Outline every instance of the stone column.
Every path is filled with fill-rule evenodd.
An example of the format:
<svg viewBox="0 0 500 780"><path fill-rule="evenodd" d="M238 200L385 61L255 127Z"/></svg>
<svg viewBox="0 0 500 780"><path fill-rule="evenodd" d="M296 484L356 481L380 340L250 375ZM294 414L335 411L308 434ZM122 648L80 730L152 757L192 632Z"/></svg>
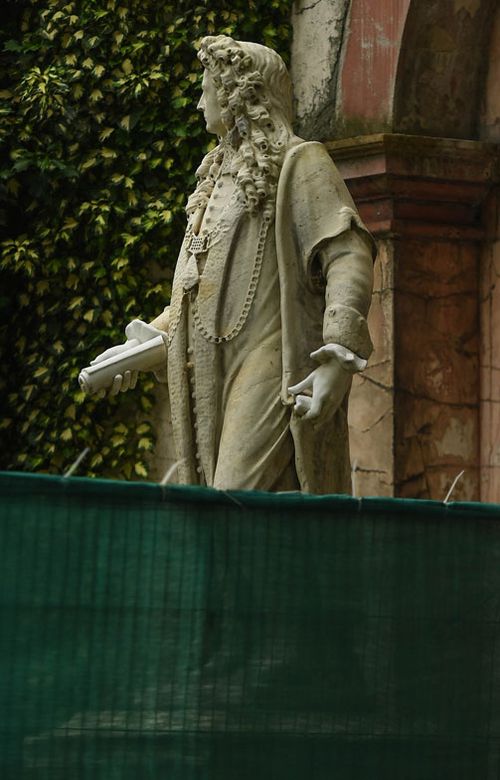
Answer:
<svg viewBox="0 0 500 780"><path fill-rule="evenodd" d="M295 0L292 9L292 22L293 28L291 74L293 83L296 106L296 129L300 136L313 139L333 137L337 134L335 109L338 90L340 55L351 0Z"/></svg>
<svg viewBox="0 0 500 780"><path fill-rule="evenodd" d="M486 237L484 205L496 176L497 146L478 142L389 134L382 134L331 142L326 144L348 185L366 223L379 241L374 302L370 316L376 349L366 373L356 380L352 395L351 438L357 495L392 495L443 500L456 475L465 470L452 498L474 500L480 498L480 394L479 375L480 333L479 283L480 259Z"/></svg>
<svg viewBox="0 0 500 780"><path fill-rule="evenodd" d="M483 501L500 502L500 193L498 188L489 200L486 224L489 238L485 246L481 264L481 434L481 497ZM500 143L500 7L494 21L490 43L489 64L480 127L481 138L485 140Z"/></svg>
<svg viewBox="0 0 500 780"><path fill-rule="evenodd" d="M480 285L481 329L480 376L481 410L480 420L481 424L481 449L480 453L481 475L481 497L483 501L500 502L500 195L497 190L490 198L487 223L490 239L485 246L481 264Z"/></svg>

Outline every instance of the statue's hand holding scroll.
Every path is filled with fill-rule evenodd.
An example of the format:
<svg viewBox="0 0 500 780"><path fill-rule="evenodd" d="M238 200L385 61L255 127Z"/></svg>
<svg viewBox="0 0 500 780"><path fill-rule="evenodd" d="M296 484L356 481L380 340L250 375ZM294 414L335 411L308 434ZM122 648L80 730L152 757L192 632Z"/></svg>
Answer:
<svg viewBox="0 0 500 780"><path fill-rule="evenodd" d="M128 339L124 344L114 346L106 350L95 358L88 368L82 370L79 377L79 383L83 390L89 393L107 391L112 395L134 388L137 381L138 371L154 371L160 381L166 381L166 334L155 327L140 320L133 320L127 327L125 332Z"/></svg>
<svg viewBox="0 0 500 780"><path fill-rule="evenodd" d="M120 392L125 392L129 389L133 389L136 384L138 376L138 370L125 369L122 373L117 373L114 377L111 385L108 390L110 396L116 395ZM128 339L125 343L109 348L92 360L90 364L93 367L110 359L119 355L123 355L131 349L141 344L138 339ZM104 387L100 391L104 396Z"/></svg>

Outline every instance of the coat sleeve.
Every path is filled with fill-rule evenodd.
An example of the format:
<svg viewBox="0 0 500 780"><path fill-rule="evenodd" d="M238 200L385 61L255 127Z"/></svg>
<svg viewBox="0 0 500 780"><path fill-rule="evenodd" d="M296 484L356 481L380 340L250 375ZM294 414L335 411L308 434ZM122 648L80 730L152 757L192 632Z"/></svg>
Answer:
<svg viewBox="0 0 500 780"><path fill-rule="evenodd" d="M291 153L288 163L287 195L297 254L301 258L303 279L309 287L324 290L325 308L323 323L323 343L339 343L366 360L373 349L365 319L370 305L373 283L373 260L376 254L375 243L364 225L348 190L324 146L316 142L307 142L297 146Z"/></svg>
<svg viewBox="0 0 500 780"><path fill-rule="evenodd" d="M373 283L373 263L370 244L364 234L355 227L330 240L318 251L318 259L325 282L325 310L323 322L323 340L325 344L330 343L340 344L364 359L368 359L373 349L366 319L371 299Z"/></svg>
<svg viewBox="0 0 500 780"><path fill-rule="evenodd" d="M170 307L168 305L150 324L158 329L167 333L169 329L170 311Z"/></svg>

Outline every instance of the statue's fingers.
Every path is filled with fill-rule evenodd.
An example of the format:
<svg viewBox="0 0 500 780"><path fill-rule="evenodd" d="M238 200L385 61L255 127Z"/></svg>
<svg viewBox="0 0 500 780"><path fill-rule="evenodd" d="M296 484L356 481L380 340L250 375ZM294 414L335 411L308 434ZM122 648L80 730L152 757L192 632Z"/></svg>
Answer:
<svg viewBox="0 0 500 780"><path fill-rule="evenodd" d="M90 361L90 365L94 365L114 356L117 353L116 348L109 348L92 360Z"/></svg>
<svg viewBox="0 0 500 780"><path fill-rule="evenodd" d="M325 353L325 349L326 348L322 347L310 353L310 357L319 363L323 363L331 361L331 356L327 353Z"/></svg>
<svg viewBox="0 0 500 780"><path fill-rule="evenodd" d="M138 377L138 371L132 371L131 374L130 385L130 389L134 389L136 385Z"/></svg>
<svg viewBox="0 0 500 780"><path fill-rule="evenodd" d="M120 390L123 393L127 391L129 389L131 381L131 371L129 370L125 370L123 374L123 379L122 384Z"/></svg>
<svg viewBox="0 0 500 780"><path fill-rule="evenodd" d="M295 400L294 411L298 416L302 417L307 414L311 406L312 401L311 397L302 395L298 395Z"/></svg>
<svg viewBox="0 0 500 780"><path fill-rule="evenodd" d="M312 388L313 382L313 372L311 372L305 379L295 385L288 388L288 390L291 394L296 395L309 388Z"/></svg>
<svg viewBox="0 0 500 780"><path fill-rule="evenodd" d="M320 415L322 411L324 398L318 393L312 395L310 407L304 417L306 419L316 419Z"/></svg>
<svg viewBox="0 0 500 780"><path fill-rule="evenodd" d="M111 358L121 353L126 349L126 345L124 344L111 347L106 350L91 361L90 360L90 365L94 365L103 361Z"/></svg>
<svg viewBox="0 0 500 780"><path fill-rule="evenodd" d="M117 374L114 378L109 393L110 396L114 396L117 395L120 391L122 384L123 378L121 374Z"/></svg>

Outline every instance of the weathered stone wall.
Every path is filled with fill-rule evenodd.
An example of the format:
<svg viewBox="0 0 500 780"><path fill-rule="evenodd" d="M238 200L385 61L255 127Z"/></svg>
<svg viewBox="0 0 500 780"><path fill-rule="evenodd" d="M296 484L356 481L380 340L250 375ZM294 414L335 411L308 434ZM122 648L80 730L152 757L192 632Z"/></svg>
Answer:
<svg viewBox="0 0 500 780"><path fill-rule="evenodd" d="M378 248L378 256L375 264L373 300L368 319L374 350L365 373L354 376L350 399L349 415L350 437L354 494L359 496L378 495L393 496L394 492L394 319L393 303L394 283L393 275L394 265L394 249L392 241L380 240Z"/></svg>
<svg viewBox="0 0 500 780"><path fill-rule="evenodd" d="M479 353L478 304L478 271L479 248L475 243L432 239L407 241L397 248L397 280L395 288L395 386L397 395L395 407L395 487L398 496L443 499L455 477L464 469L464 474L454 493L454 498L473 500L479 497L478 473L479 431L478 357Z"/></svg>
<svg viewBox="0 0 500 780"><path fill-rule="evenodd" d="M292 21L294 33L292 47L292 65L291 70L296 102L296 131L303 137L309 140L321 140L332 137L335 132L335 108L337 96L340 54L350 2L346 0L296 0L292 12Z"/></svg>

